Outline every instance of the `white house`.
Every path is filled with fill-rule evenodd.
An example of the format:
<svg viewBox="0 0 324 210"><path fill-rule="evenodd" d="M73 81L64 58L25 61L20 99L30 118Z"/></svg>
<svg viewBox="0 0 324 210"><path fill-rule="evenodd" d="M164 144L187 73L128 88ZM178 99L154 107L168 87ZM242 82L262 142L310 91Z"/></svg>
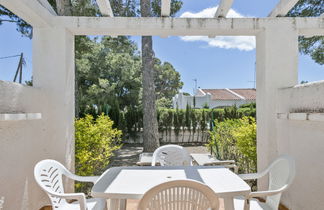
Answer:
<svg viewBox="0 0 324 210"><path fill-rule="evenodd" d="M173 106L174 108L178 107L180 109L186 109L187 104L193 107L198 108L202 108L207 105L210 108L223 107L237 105L235 106L239 106L244 104L248 104L252 103L256 101L256 89L231 89L225 88L227 89L197 89L197 90L194 96L187 96L182 93L177 94L173 99Z"/></svg>

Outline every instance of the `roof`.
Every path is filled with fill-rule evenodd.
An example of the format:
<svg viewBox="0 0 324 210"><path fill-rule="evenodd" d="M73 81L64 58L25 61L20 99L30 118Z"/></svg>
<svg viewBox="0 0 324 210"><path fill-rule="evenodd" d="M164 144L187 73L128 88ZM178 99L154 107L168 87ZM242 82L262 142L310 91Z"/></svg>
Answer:
<svg viewBox="0 0 324 210"><path fill-rule="evenodd" d="M206 94L208 93L211 94L211 99L214 100L255 100L256 98L256 89L229 89L225 88L227 89L201 89L201 93L202 92Z"/></svg>

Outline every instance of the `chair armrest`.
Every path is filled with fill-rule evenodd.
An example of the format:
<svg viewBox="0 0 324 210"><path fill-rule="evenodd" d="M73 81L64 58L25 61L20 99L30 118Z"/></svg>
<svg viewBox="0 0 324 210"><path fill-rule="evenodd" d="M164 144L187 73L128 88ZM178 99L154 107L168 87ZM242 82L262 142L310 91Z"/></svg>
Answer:
<svg viewBox="0 0 324 210"><path fill-rule="evenodd" d="M74 199L78 201L80 206L80 210L87 210L86 200L85 195L84 193L58 193L51 191L47 191L50 195L61 198L68 199Z"/></svg>
<svg viewBox="0 0 324 210"><path fill-rule="evenodd" d="M261 176L257 173L252 173L250 174L241 174L237 175L242 179L244 180L248 180L259 179Z"/></svg>
<svg viewBox="0 0 324 210"><path fill-rule="evenodd" d="M90 182L94 183L98 180L99 176L79 176L74 174L67 170L66 170L64 174L65 175L69 178L77 181L84 182Z"/></svg>
<svg viewBox="0 0 324 210"><path fill-rule="evenodd" d="M275 190L260 191L252 192L247 196L248 200L250 198L259 197L263 197L275 195L283 192L288 186L289 185L285 185L279 189Z"/></svg>
<svg viewBox="0 0 324 210"><path fill-rule="evenodd" d="M245 174L240 174L238 175L241 179L246 180L258 179L264 176L268 173L269 170L267 170L269 169L265 170L261 172L257 173Z"/></svg>
<svg viewBox="0 0 324 210"><path fill-rule="evenodd" d="M77 181L84 182L90 182L94 183L98 180L99 176L83 176L73 175L73 177L70 177L73 179Z"/></svg>

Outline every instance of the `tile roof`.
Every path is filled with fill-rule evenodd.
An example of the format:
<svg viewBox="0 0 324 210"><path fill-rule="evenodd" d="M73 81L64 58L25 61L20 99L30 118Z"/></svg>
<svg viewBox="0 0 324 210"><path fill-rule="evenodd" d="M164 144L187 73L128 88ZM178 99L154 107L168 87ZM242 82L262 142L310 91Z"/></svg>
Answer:
<svg viewBox="0 0 324 210"><path fill-rule="evenodd" d="M214 100L242 100L241 96L247 100L255 100L256 98L256 89L201 89L203 92L212 94L211 95L211 99Z"/></svg>
<svg viewBox="0 0 324 210"><path fill-rule="evenodd" d="M247 100L256 100L256 89L229 89L232 91L240 95L241 96L242 96Z"/></svg>

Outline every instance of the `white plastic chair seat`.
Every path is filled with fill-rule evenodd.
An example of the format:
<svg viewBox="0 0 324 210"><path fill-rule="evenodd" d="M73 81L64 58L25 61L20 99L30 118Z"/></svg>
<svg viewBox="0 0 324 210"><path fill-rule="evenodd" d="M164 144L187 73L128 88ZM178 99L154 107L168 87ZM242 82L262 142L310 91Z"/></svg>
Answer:
<svg viewBox="0 0 324 210"><path fill-rule="evenodd" d="M86 200L87 210L101 210L105 209L106 204L106 200L105 199L95 198L91 198L93 199L88 199ZM68 203L63 206L60 206L60 210L80 210L80 205L78 201L77 201L70 204Z"/></svg>
<svg viewBox="0 0 324 210"><path fill-rule="evenodd" d="M271 210L271 207L269 206L265 203L260 201L256 199L251 198L253 199L250 199L250 210ZM245 201L244 197L235 197L234 200L234 204L235 210L242 210L244 209L244 205Z"/></svg>

